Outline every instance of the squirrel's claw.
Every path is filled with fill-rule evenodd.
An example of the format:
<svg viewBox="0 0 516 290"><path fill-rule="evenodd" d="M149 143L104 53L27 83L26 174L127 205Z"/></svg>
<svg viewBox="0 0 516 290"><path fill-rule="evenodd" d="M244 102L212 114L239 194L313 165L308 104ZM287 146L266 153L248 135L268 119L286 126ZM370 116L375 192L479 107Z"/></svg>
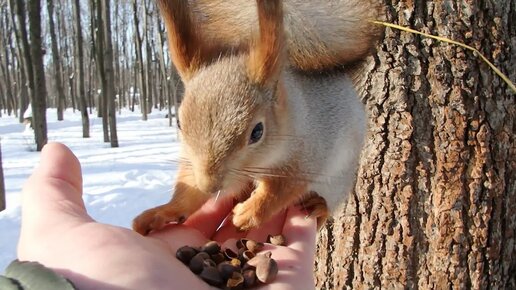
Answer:
<svg viewBox="0 0 516 290"><path fill-rule="evenodd" d="M133 230L144 236L148 235L152 231L159 230L165 227L167 224L172 222L183 223L186 219L185 215L180 215L170 211L171 210L166 210L161 207L157 207L145 211L136 217L133 221L132 226Z"/></svg>
<svg viewBox="0 0 516 290"><path fill-rule="evenodd" d="M317 218L317 225L319 230L324 224L327 220L329 216L329 210L327 206L326 200L313 191L305 195L301 202L297 203L300 207L308 212L308 217L313 217Z"/></svg>

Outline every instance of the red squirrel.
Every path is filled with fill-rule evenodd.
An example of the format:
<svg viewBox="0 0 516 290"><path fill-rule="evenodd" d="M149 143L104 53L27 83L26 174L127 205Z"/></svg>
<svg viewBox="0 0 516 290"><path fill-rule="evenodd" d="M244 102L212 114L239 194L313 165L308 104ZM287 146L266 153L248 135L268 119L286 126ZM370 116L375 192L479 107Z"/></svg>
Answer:
<svg viewBox="0 0 516 290"><path fill-rule="evenodd" d="M252 191L249 197L234 207L232 221L238 229L247 230L259 226L277 212L293 204L301 202L319 219L319 226L325 221L331 210L344 200L353 183L355 172L365 133L365 111L346 73L331 70L340 65L357 60L370 52L380 32L368 21L378 16L378 8L370 1L337 1L259 0L255 1L157 0L167 30L171 57L185 85L185 92L178 115L181 144L181 160L172 198L168 203L145 211L134 219L133 229L146 236L150 231L160 229L170 222L182 222L198 209L212 196L220 193L238 196Z"/></svg>

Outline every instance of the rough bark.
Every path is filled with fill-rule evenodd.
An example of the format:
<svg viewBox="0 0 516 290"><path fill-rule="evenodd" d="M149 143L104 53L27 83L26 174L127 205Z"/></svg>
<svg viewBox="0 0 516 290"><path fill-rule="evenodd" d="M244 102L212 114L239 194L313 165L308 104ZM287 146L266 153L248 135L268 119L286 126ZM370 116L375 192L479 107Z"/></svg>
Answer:
<svg viewBox="0 0 516 290"><path fill-rule="evenodd" d="M37 151L41 151L43 147L47 142L46 104L47 91L46 86L43 59L43 50L41 28L41 4L40 0L28 0L28 9L30 36L30 48L31 62L28 63L32 65L34 89L33 94L31 94L32 110L32 125L35 133L36 149Z"/></svg>
<svg viewBox="0 0 516 290"><path fill-rule="evenodd" d="M408 33L388 29L376 55L361 67L357 83L363 93L369 115L369 130L358 173L356 188L345 205L335 215L335 221L321 231L316 262L317 285L319 289L370 289L374 288L397 289L516 289L516 243L514 234L516 229L516 189L515 94L474 54L459 47L424 38ZM477 48L512 79L516 80L516 4L513 0L445 1L385 1L387 21L460 41Z"/></svg>
<svg viewBox="0 0 516 290"><path fill-rule="evenodd" d="M83 41L81 19L81 13L80 4L79 0L73 0L74 6L75 18L76 44L76 50L77 54L75 58L77 66L76 68L77 78L77 95L81 113L82 124L83 132L83 138L90 138L89 119L86 103L85 91L84 86L84 62Z"/></svg>

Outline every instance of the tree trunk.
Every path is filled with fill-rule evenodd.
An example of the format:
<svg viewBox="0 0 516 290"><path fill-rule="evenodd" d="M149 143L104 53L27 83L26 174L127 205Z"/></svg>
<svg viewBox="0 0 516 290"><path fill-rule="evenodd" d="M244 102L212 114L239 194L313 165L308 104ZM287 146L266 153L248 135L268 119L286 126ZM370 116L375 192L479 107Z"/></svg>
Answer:
<svg viewBox="0 0 516 290"><path fill-rule="evenodd" d="M145 79L147 91L146 96L146 103L144 107L147 114L152 111L153 103L156 104L153 101L154 94L153 89L155 87L156 79L153 74L152 63L151 40L149 34L149 29L150 31L148 16L149 16L148 1L143 1L142 4L144 9L143 13L144 17L143 31L144 31L146 54L146 69L145 71L146 79Z"/></svg>
<svg viewBox="0 0 516 290"><path fill-rule="evenodd" d="M73 109L74 114L75 113L76 103L76 99L74 85L75 82L74 81L75 74L73 72L69 72L68 82L69 86L69 92L71 100L71 104Z"/></svg>
<svg viewBox="0 0 516 290"><path fill-rule="evenodd" d="M3 81L5 88L3 93L6 95L1 96L5 101L4 105L5 105L4 109L6 109L9 116L11 115L14 109L10 100L13 99L11 86L12 82L10 80L10 75L9 66L10 66L8 58L7 50L7 46L4 42L0 40L0 47L5 47L5 53L0 53L0 70L3 76Z"/></svg>
<svg viewBox="0 0 516 290"><path fill-rule="evenodd" d="M16 76L15 70L17 65L16 65L14 53L14 41L12 38L14 30L14 22L11 21L12 18L8 17L9 11L5 1L0 10L2 14L2 35L0 38L0 42L1 46L4 50L4 61L0 61L4 70L4 93L7 101L6 104L9 116L13 112L18 117L18 109L19 103L15 96L17 95Z"/></svg>
<svg viewBox="0 0 516 290"><path fill-rule="evenodd" d="M142 120L147 120L147 88L145 79L145 69L143 61L142 50L142 38L139 32L138 5L138 0L133 0L134 21L135 37L135 45L137 56L137 63L139 70L140 75L139 79L140 87L140 107L142 114Z"/></svg>
<svg viewBox="0 0 516 290"><path fill-rule="evenodd" d="M18 85L19 87L19 122L22 123L23 121L23 115L26 110L28 106L29 100L29 95L28 84L26 74L26 68L23 50L22 37L20 30L17 26L15 19L15 15L18 15L17 8L14 0L10 0L8 1L12 25L15 36L16 57L18 61L19 77L20 81Z"/></svg>
<svg viewBox="0 0 516 290"><path fill-rule="evenodd" d="M46 106L46 99L47 95L44 68L43 59L43 50L41 30L41 5L40 0L28 0L28 7L29 22L30 34L30 50L32 62L29 62L32 66L34 81L34 90L31 96L32 106L32 124L35 134L35 138L37 149L37 151L41 151L43 147L47 142Z"/></svg>
<svg viewBox="0 0 516 290"><path fill-rule="evenodd" d="M169 71L165 62L165 40L164 33L165 35L165 30L161 23L161 18L156 17L157 33L159 48L157 49L157 53L161 75L161 84L162 88L160 92L160 98L163 99L163 95L167 97L167 104L169 115L169 126L173 125L171 122L172 118L171 113L171 108L172 98L169 91L170 83L172 78L169 74Z"/></svg>
<svg viewBox="0 0 516 290"><path fill-rule="evenodd" d="M96 49L95 32L97 28L96 19L96 11L95 0L89 0L90 24L90 32L91 38L90 45L90 67L89 71L90 77L90 93L89 97L90 111L91 113L91 107L93 107L95 102L94 101L97 89L93 89L94 87L93 75L95 72L93 69L94 62L96 61ZM97 116L101 117L100 116L100 102L98 102L99 106L97 106Z"/></svg>
<svg viewBox="0 0 516 290"><path fill-rule="evenodd" d="M118 142L116 124L116 114L115 93L114 82L113 59L113 50L111 36L110 6L109 4L109 0L102 0L102 10L104 19L103 23L104 35L104 41L103 52L105 56L104 61L104 66L106 81L106 88L104 97L108 100L108 104L109 126L111 147L119 147Z"/></svg>
<svg viewBox="0 0 516 290"><path fill-rule="evenodd" d="M363 66L357 86L364 89L366 107L369 113L369 130L360 165L355 192L351 193L347 204L335 214L335 221L327 225L320 233L316 263L317 286L321 289L370 289L374 288L397 289L516 289L516 189L515 94L490 68L471 52L456 46L424 38L410 33L387 29L384 41L378 48L378 53ZM515 27L516 11L515 2L507 0L467 1L386 1L387 21L463 42L478 49L512 79L516 79Z"/></svg>
<svg viewBox="0 0 516 290"><path fill-rule="evenodd" d="M6 207L5 188L4 178L3 171L2 161L2 157L1 146L0 148L0 212L4 210Z"/></svg>
<svg viewBox="0 0 516 290"><path fill-rule="evenodd" d="M63 89L68 93L69 99L69 103L74 113L76 108L75 96L73 86L73 72L70 63L72 63L69 56L74 53L70 53L70 46L69 44L65 18L65 6L61 5L61 0L57 0L58 4L56 11L57 26L59 33L58 39L62 41L61 45L62 61L62 76L63 84L68 87ZM67 108L67 99L65 96L64 104L64 108Z"/></svg>
<svg viewBox="0 0 516 290"><path fill-rule="evenodd" d="M29 99L32 100L34 92L34 74L32 65L32 60L29 41L28 38L28 34L26 26L26 22L25 5L23 1L18 1L10 0L9 3L12 10L13 7L16 12L16 16L17 24L19 34L18 36L20 44L21 42L20 50L23 54L23 69L27 78L27 84L24 84L27 88ZM25 111L20 113L23 115ZM26 108L29 107L27 103Z"/></svg>
<svg viewBox="0 0 516 290"><path fill-rule="evenodd" d="M83 41L81 21L81 17L80 4L79 0L73 0L75 13L75 28L77 36L76 48L77 50L76 62L77 66L76 70L77 74L78 86L77 90L78 94L78 100L81 112L83 133L83 138L90 138L89 119L86 103L86 100L84 86L84 66L83 45Z"/></svg>
<svg viewBox="0 0 516 290"><path fill-rule="evenodd" d="M1 111L5 110L6 104L5 104L6 102L3 96L4 96L3 87L1 80L0 83L0 117L2 117L3 112Z"/></svg>
<svg viewBox="0 0 516 290"><path fill-rule="evenodd" d="M57 94L57 118L59 121L63 120L64 99L65 99L61 77L61 66L59 58L59 53L53 18L54 10L53 0L47 0L47 7L49 26L49 30L51 38L52 58L54 66L54 76Z"/></svg>
<svg viewBox="0 0 516 290"><path fill-rule="evenodd" d="M10 58L9 51L11 40L10 38L11 32L7 19L7 6L2 6L0 11L2 18L0 22L4 28L0 36L0 48L3 48L3 52L0 52L0 70L3 76L3 80L4 85L4 89L3 96L1 96L5 101L4 105L5 105L4 109L6 109L9 116L16 110L14 99L14 95L11 78L11 71L14 67L14 62L12 62Z"/></svg>
<svg viewBox="0 0 516 290"><path fill-rule="evenodd" d="M102 10L103 10L101 0L97 0L95 5L97 18L96 19L97 28L96 41L96 56L97 70L101 86L100 103L99 101L100 112L102 117L103 131L104 142L109 142L110 139L109 134L108 109L108 97L107 93L108 88L105 64L106 63L105 58L104 45L105 47L104 26L104 22Z"/></svg>

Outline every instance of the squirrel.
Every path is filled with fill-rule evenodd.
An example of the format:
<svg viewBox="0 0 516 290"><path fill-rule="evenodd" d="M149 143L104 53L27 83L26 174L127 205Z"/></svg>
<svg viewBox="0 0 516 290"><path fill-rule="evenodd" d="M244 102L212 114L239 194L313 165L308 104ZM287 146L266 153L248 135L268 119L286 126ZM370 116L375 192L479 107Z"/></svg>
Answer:
<svg viewBox="0 0 516 290"><path fill-rule="evenodd" d="M133 229L143 235L162 228L169 222L182 223L211 197L220 193L248 197L233 208L232 222L239 229L244 231L259 226L275 214L290 205L301 202L317 219L320 227L335 207L344 200L354 181L355 172L365 136L365 110L348 76L334 68L361 59L371 51L381 32L367 21L378 16L378 10L371 1L321 0L317 1L279 0L236 1L208 0L157 0L167 31L171 58L185 86L185 91L178 115L178 126L181 142L181 156L174 192L170 202L145 211L133 220Z"/></svg>

